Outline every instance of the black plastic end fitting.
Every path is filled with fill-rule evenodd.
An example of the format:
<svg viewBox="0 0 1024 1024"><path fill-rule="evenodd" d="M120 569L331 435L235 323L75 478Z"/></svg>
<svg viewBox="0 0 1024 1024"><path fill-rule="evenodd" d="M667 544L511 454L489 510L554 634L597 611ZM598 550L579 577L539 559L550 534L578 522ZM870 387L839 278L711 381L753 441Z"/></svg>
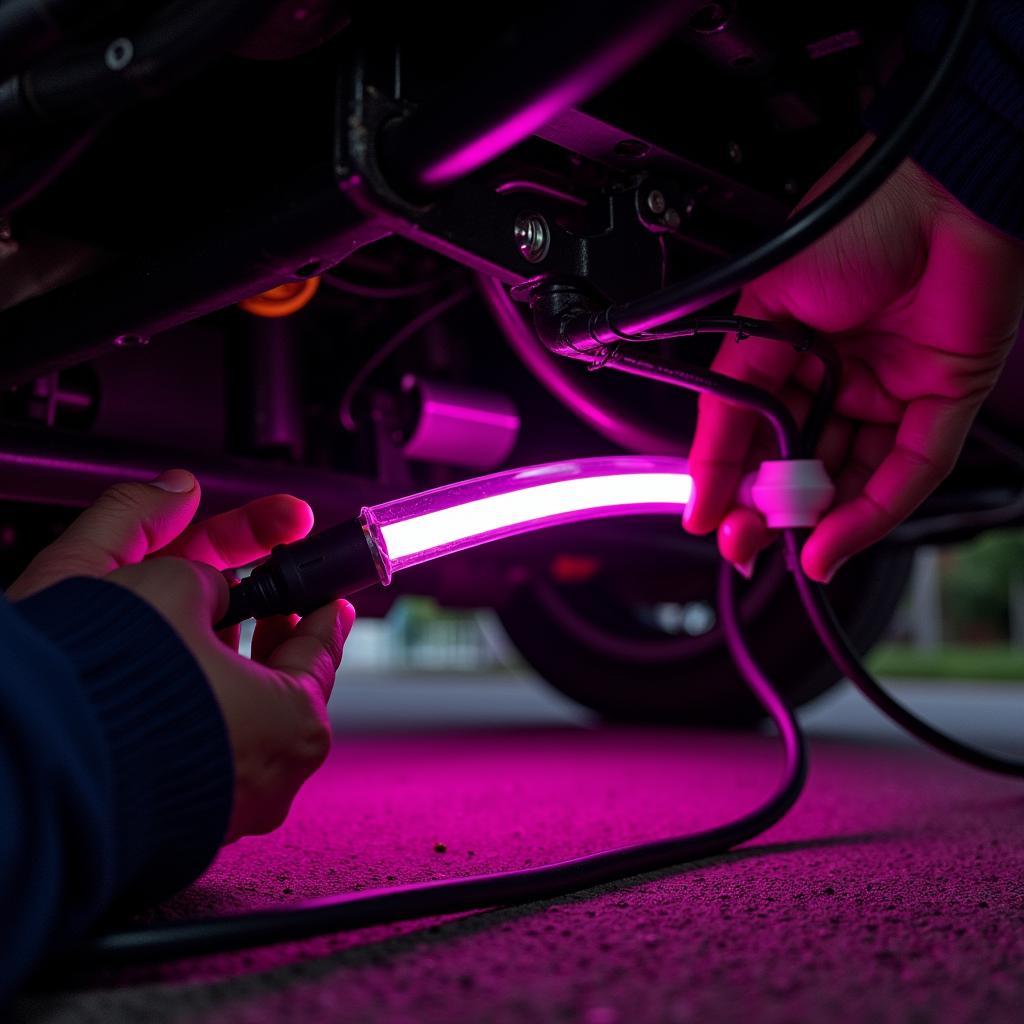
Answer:
<svg viewBox="0 0 1024 1024"><path fill-rule="evenodd" d="M275 546L268 560L255 568L250 576L231 588L228 611L215 628L222 629L247 619L294 613L304 615L338 598L347 596L382 581L361 519L356 517L293 544Z"/></svg>

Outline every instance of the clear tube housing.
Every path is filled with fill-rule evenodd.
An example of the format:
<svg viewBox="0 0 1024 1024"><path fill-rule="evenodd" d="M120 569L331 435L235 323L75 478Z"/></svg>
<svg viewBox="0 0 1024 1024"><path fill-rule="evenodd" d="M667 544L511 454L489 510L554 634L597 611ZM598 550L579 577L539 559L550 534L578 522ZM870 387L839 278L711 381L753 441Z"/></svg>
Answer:
<svg viewBox="0 0 1024 1024"><path fill-rule="evenodd" d="M686 459L666 456L603 456L518 468L456 483L363 509L361 517L385 584L394 572L464 549L545 527L624 514L680 513L691 497L692 483Z"/></svg>

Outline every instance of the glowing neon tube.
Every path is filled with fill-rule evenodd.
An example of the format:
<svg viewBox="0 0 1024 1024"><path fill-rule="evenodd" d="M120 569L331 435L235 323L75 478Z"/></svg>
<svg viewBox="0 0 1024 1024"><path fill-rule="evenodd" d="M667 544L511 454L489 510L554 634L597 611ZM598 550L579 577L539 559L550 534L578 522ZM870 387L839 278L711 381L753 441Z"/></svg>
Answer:
<svg viewBox="0 0 1024 1024"><path fill-rule="evenodd" d="M552 463L498 473L450 485L361 510L361 518L379 558L387 582L393 572L464 549L541 528L583 520L627 514L680 513L692 495L692 482L685 459L666 457L607 456Z"/></svg>
<svg viewBox="0 0 1024 1024"><path fill-rule="evenodd" d="M228 612L218 624L221 629L250 617L260 618L293 612L304 613L376 583L388 585L394 572L468 548L542 528L609 516L660 513L680 514L692 495L692 482L686 461L676 457L607 456L552 463L502 472L457 483L363 509L359 516L300 541L275 548L270 557L230 591Z"/></svg>

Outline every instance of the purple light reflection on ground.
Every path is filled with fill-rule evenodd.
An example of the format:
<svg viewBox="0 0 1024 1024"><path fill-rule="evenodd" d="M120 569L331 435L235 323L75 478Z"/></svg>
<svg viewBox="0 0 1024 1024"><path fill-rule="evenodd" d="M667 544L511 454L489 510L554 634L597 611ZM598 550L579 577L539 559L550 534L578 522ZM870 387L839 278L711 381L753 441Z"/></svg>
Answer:
<svg viewBox="0 0 1024 1024"><path fill-rule="evenodd" d="M142 1019L258 1024L283 1019L444 1022L453 1021L714 1021L884 1020L1016 1020L1024 984L1024 932L1019 923L1024 851L1024 802L1019 785L968 771L919 749L818 741L814 745L809 791L790 816L755 845L768 848L556 901L449 921L411 923L266 950L171 965L142 976L161 985L82 995L83 1006L99 1014L147 1007ZM509 868L709 824L747 809L770 789L780 762L774 740L753 736L716 736L665 730L544 728L451 733L342 735L326 766L301 793L283 830L230 846L202 880L164 908L168 915L211 913L337 891Z"/></svg>

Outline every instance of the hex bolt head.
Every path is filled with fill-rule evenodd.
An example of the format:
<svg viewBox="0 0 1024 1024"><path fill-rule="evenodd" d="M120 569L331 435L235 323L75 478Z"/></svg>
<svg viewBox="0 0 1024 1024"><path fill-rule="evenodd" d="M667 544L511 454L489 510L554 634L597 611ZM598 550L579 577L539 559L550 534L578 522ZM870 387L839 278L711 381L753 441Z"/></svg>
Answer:
<svg viewBox="0 0 1024 1024"><path fill-rule="evenodd" d="M681 222L681 218L679 212L674 208L670 208L665 211L663 219L665 224L669 229L674 230L678 229Z"/></svg>

